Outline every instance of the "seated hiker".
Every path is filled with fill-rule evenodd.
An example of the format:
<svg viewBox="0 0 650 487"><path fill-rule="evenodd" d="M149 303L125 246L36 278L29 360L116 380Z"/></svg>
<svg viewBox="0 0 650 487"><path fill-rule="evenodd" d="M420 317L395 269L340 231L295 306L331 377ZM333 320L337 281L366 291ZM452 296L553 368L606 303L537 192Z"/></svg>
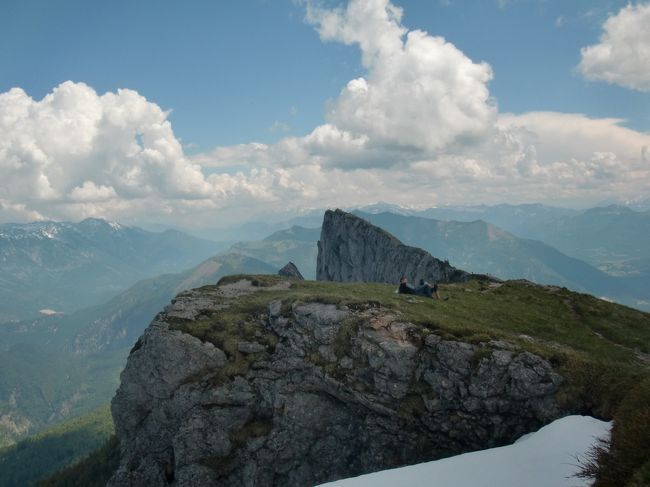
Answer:
<svg viewBox="0 0 650 487"><path fill-rule="evenodd" d="M406 276L402 276L400 279L399 284L398 293L405 294L416 294L416 290L412 286L408 284L408 280Z"/></svg>
<svg viewBox="0 0 650 487"><path fill-rule="evenodd" d="M417 288L415 288L415 294L422 296L431 297L433 297L434 290L437 289L437 285L436 287L432 286L427 282L422 279L421 279Z"/></svg>
<svg viewBox="0 0 650 487"><path fill-rule="evenodd" d="M439 301L440 300L442 299L438 291L438 284L434 282L432 289L433 293ZM447 299L449 298L444 298Z"/></svg>

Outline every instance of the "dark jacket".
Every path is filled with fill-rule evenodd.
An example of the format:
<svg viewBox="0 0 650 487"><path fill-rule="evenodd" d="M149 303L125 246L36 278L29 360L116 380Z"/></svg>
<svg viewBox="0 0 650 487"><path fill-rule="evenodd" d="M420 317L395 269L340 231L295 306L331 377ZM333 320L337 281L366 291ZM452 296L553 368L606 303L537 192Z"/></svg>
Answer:
<svg viewBox="0 0 650 487"><path fill-rule="evenodd" d="M415 290L413 287L406 283L400 283L398 290L399 293L404 294L416 294Z"/></svg>

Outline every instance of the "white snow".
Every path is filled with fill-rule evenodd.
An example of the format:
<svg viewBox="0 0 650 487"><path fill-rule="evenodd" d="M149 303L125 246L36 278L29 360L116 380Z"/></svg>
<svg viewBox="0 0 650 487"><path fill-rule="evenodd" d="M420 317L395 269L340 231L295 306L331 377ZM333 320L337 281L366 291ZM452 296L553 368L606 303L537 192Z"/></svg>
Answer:
<svg viewBox="0 0 650 487"><path fill-rule="evenodd" d="M584 458L585 454L598 438L607 438L612 424L585 416L568 416L552 423L531 434L524 436L512 445L464 454L436 461L365 475L358 477L322 484L322 487L477 487L585 487L590 485L590 481L572 477L579 470L577 458Z"/></svg>

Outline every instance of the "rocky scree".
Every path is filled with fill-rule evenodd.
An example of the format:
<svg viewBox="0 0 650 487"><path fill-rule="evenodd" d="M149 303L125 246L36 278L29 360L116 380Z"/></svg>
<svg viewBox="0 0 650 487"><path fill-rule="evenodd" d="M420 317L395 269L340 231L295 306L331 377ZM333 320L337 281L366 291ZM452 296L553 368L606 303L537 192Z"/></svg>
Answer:
<svg viewBox="0 0 650 487"><path fill-rule="evenodd" d="M184 292L154 319L132 350L111 408L121 449L121 464L109 484L114 487L144 485L309 486L328 481L504 444L563 415L553 398L563 380L545 360L504 341L489 341L478 345L444 339L403 320L397 313L372 302L345 306L288 299L290 283L279 278L265 282L250 279Z"/></svg>

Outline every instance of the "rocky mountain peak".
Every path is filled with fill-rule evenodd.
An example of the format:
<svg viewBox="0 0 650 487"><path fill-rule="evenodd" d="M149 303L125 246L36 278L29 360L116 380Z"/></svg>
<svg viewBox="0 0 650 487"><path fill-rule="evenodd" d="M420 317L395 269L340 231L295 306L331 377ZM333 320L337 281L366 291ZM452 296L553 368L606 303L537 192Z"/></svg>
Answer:
<svg viewBox="0 0 650 487"><path fill-rule="evenodd" d="M300 280L304 280L304 278L297 267L293 262L289 262L283 267L278 271L278 275L282 276L287 277L295 278Z"/></svg>
<svg viewBox="0 0 650 487"><path fill-rule="evenodd" d="M397 284L401 276L406 276L412 283L423 279L427 281L444 283L465 281L472 278L472 274L451 266L448 262L437 259L422 249L405 245L391 234L355 215L337 209L333 211L329 210L325 213L318 247L317 268L317 280L343 282L379 282Z"/></svg>

